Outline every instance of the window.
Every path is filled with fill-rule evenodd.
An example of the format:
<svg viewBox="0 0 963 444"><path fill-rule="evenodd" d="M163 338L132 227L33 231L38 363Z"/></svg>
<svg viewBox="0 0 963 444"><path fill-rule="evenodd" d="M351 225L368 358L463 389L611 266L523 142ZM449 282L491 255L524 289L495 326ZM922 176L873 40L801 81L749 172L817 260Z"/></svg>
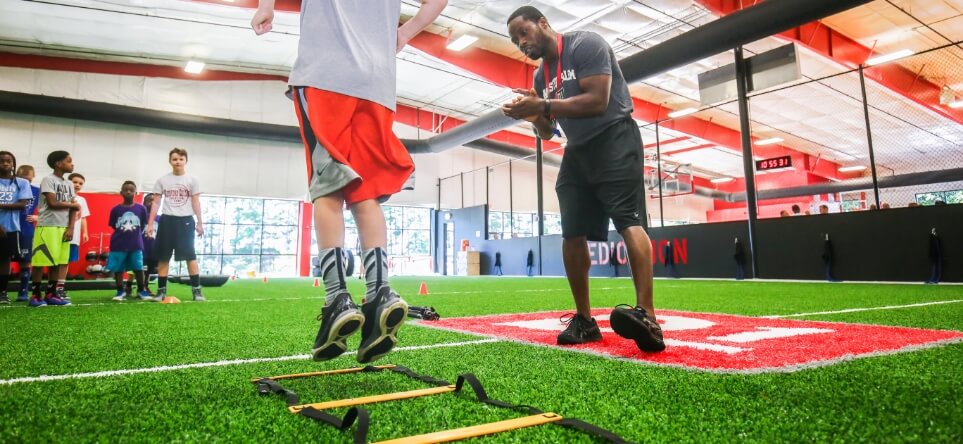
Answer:
<svg viewBox="0 0 963 444"><path fill-rule="evenodd" d="M937 201L941 201L947 204L963 203L963 190L953 190L955 191L923 193L915 194L916 202L923 206L934 205Z"/></svg>
<svg viewBox="0 0 963 444"><path fill-rule="evenodd" d="M198 255L198 263L202 274L213 274L244 275L251 273L281 276L297 276L298 227L300 208L300 201L288 200L213 196L201 195L201 201L205 234L195 239L195 248ZM180 274L186 273L186 264L178 263L176 272Z"/></svg>
<svg viewBox="0 0 963 444"><path fill-rule="evenodd" d="M531 237L536 235L538 223L537 215L533 213L519 212L512 213L506 212L490 211L488 227L489 235L489 239L505 239L521 237ZM561 219L559 214L545 213L544 234L561 234Z"/></svg>
<svg viewBox="0 0 963 444"><path fill-rule="evenodd" d="M430 274L431 270L430 243L430 209L426 208L401 206L383 206L387 229L387 252L389 256L389 266L391 274ZM358 233L357 225L350 210L344 210L345 228L345 248L357 254L361 252L361 243ZM316 231L312 229L312 243L311 248L312 256L318 256Z"/></svg>

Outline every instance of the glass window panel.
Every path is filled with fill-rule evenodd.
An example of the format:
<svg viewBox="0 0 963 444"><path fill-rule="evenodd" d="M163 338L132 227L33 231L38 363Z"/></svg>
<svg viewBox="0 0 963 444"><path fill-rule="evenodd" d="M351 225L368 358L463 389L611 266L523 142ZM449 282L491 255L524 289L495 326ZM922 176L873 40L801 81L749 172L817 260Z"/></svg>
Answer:
<svg viewBox="0 0 963 444"><path fill-rule="evenodd" d="M221 255L198 255L198 263L200 270L200 274L205 275L212 275L221 274Z"/></svg>
<svg viewBox="0 0 963 444"><path fill-rule="evenodd" d="M430 210L426 208L410 207L404 207L404 221L405 229L430 229L430 224L429 220L430 216Z"/></svg>
<svg viewBox="0 0 963 444"><path fill-rule="evenodd" d="M957 190L953 191L949 191L945 192L945 202L948 204L956 204L963 203L963 190Z"/></svg>
<svg viewBox="0 0 963 444"><path fill-rule="evenodd" d="M256 254L260 253L261 241L261 226L257 225L226 225L224 231L224 247L223 252L226 254Z"/></svg>
<svg viewBox="0 0 963 444"><path fill-rule="evenodd" d="M361 247L360 245L360 241L357 230L356 228L345 228L345 248L348 249L359 251Z"/></svg>
<svg viewBox="0 0 963 444"><path fill-rule="evenodd" d="M234 224L261 224L263 220L263 201L259 199L231 198L226 198L226 205L225 216L226 222Z"/></svg>
<svg viewBox="0 0 963 444"><path fill-rule="evenodd" d="M298 225L299 202L287 200L264 200L264 218L263 223L266 225Z"/></svg>
<svg viewBox="0 0 963 444"><path fill-rule="evenodd" d="M278 276L281 275L289 276L297 274L296 265L296 256L292 255L262 255L260 258L260 273L262 274Z"/></svg>
<svg viewBox="0 0 963 444"><path fill-rule="evenodd" d="M384 206L383 209L385 216L386 220L386 224L389 231L396 228L403 228L403 207L388 206Z"/></svg>
<svg viewBox="0 0 963 444"><path fill-rule="evenodd" d="M222 261L222 274L245 276L250 272L259 273L260 256L256 255L224 255Z"/></svg>
<svg viewBox="0 0 963 444"><path fill-rule="evenodd" d="M531 236L533 232L532 225L533 215L529 213L515 213L513 216L514 228L513 226L514 233L517 233L521 237Z"/></svg>
<svg viewBox="0 0 963 444"><path fill-rule="evenodd" d="M298 235L296 226L263 226L263 239L260 251L261 254L297 254L297 247Z"/></svg>
<svg viewBox="0 0 963 444"><path fill-rule="evenodd" d="M346 227L356 227L356 222L354 218L353 213L349 210L345 209L343 212L344 222Z"/></svg>
<svg viewBox="0 0 963 444"><path fill-rule="evenodd" d="M489 233L500 233L505 230L503 230L502 217L502 213L498 212L489 212Z"/></svg>
<svg viewBox="0 0 963 444"><path fill-rule="evenodd" d="M405 251L404 255L410 256L429 255L429 230L406 230L404 237L405 247Z"/></svg>
<svg viewBox="0 0 963 444"><path fill-rule="evenodd" d="M544 224L545 234L551 235L552 234L561 234L561 218L559 214L545 214L545 222Z"/></svg>
<svg viewBox="0 0 963 444"><path fill-rule="evenodd" d="M198 254L218 254L222 253L224 229L223 224L208 224L204 223L204 236L195 236L195 249Z"/></svg>
<svg viewBox="0 0 963 444"><path fill-rule="evenodd" d="M201 195L200 200L201 200L202 214L204 224L220 223L224 223L225 198L221 197L209 196Z"/></svg>
<svg viewBox="0 0 963 444"><path fill-rule="evenodd" d="M917 202L921 205L934 205L937 200L943 200L943 193L937 192L932 193L921 193L916 195Z"/></svg>
<svg viewBox="0 0 963 444"><path fill-rule="evenodd" d="M404 250L403 237L402 230L398 229L391 229L389 226L388 235L388 254L397 256L400 255L405 255Z"/></svg>

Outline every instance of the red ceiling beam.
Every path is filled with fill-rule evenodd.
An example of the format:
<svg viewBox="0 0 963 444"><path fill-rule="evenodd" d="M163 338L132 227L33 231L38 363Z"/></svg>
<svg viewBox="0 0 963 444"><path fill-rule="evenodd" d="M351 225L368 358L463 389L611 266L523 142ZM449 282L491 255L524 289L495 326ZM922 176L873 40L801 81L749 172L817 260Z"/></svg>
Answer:
<svg viewBox="0 0 963 444"><path fill-rule="evenodd" d="M198 74L187 73L183 67L122 62L91 60L0 52L0 66L76 72L170 78L186 80L220 81L229 80L250 80L261 81L268 80L287 81L287 77L283 76L206 69Z"/></svg>
<svg viewBox="0 0 963 444"><path fill-rule="evenodd" d="M680 142L685 141L691 138L687 136L678 137L661 141L658 143L654 143L647 144L643 146L644 149L653 148L657 146L663 146Z"/></svg>
<svg viewBox="0 0 963 444"><path fill-rule="evenodd" d="M875 54L871 49L831 28L820 21L816 21L778 34L777 37L802 45L836 62L852 68L858 67ZM941 87L896 63L890 63L884 65L866 68L864 72L867 77L916 103L958 123L963 124L963 109L954 109L941 105L939 99ZM694 0L718 16L725 16L753 4L738 0Z"/></svg>

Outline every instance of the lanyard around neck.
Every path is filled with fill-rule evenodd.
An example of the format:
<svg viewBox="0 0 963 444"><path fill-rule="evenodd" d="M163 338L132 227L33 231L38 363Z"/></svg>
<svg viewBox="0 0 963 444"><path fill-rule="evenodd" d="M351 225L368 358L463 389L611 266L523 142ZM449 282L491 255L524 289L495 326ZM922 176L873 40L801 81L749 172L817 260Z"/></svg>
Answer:
<svg viewBox="0 0 963 444"><path fill-rule="evenodd" d="M557 98L561 90L562 74L562 64L563 42L563 37L562 33L557 33L557 49L558 53L557 58L557 79L555 93L555 98ZM549 80L548 67L543 64L543 73L547 92L550 88Z"/></svg>

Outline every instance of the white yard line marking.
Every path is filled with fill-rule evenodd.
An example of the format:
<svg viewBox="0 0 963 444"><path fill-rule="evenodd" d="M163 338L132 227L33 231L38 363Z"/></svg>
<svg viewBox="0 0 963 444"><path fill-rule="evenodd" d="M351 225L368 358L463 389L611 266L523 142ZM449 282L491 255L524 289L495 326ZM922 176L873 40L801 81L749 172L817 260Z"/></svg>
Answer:
<svg viewBox="0 0 963 444"><path fill-rule="evenodd" d="M887 310L908 308L947 304L963 302L963 300L948 300L946 301L938 301L912 304L874 307L855 308L831 311L800 313L784 315L778 315L762 316L766 318L774 319L796 317L802 317L816 315L837 314L858 312L882 310Z"/></svg>
<svg viewBox="0 0 963 444"><path fill-rule="evenodd" d="M276 362L311 359L311 355L305 354L266 358L241 359L162 366L146 368L117 370L83 373L52 375L44 375L32 377L22 377L0 380L0 386L36 382L43 382L72 379L100 378L145 373L151 373L201 368L229 366L268 362ZM422 350L428 349L454 347L499 342L497 338L488 338L470 341L399 347L394 349L393 352Z"/></svg>

